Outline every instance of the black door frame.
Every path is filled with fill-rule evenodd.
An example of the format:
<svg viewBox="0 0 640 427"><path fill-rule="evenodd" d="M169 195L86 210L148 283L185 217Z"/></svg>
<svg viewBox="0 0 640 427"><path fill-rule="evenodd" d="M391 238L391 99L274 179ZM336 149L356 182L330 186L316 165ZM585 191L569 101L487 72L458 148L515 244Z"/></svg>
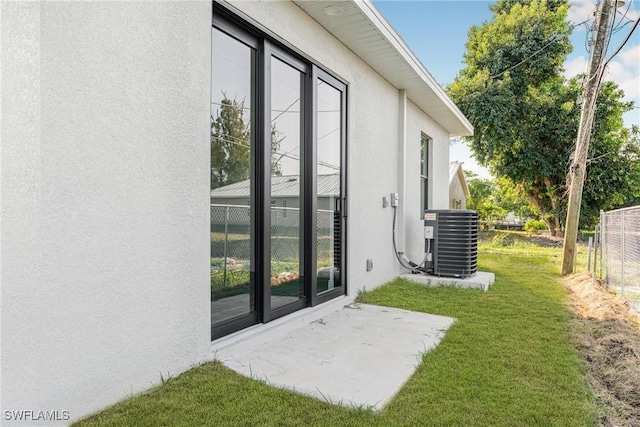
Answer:
<svg viewBox="0 0 640 427"><path fill-rule="evenodd" d="M346 242L347 232L346 222L347 214L346 174L347 144L347 84L332 74L317 65L299 51L281 40L262 26L214 1L213 8L212 26L256 50L253 76L255 92L254 130L256 128L254 154L251 164L255 179L252 215L254 238L251 247L251 257L255 262L252 278L255 288L254 311L241 317L227 320L211 325L211 340L216 339L259 323L266 323L309 306L314 306L345 294L347 290ZM303 192L301 211L303 218L303 255L304 298L272 310L270 297L271 287L271 243L270 239L271 221L271 156L270 143L271 127L270 106L271 102L270 71L272 55L305 73L304 96L304 139L301 159L304 163ZM317 84L319 79L341 92L341 155L339 208L340 212L340 287L317 295L317 231L316 227L317 221L317 152L316 148L317 134Z"/></svg>

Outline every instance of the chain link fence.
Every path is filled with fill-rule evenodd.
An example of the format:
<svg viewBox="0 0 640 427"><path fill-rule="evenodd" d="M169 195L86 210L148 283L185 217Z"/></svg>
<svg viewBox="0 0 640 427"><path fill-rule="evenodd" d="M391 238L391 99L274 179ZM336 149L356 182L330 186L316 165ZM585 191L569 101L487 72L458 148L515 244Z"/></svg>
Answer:
<svg viewBox="0 0 640 427"><path fill-rule="evenodd" d="M624 209L601 213L600 225L601 259L601 278L608 287L621 295L625 300L629 302L636 311L640 313L640 206Z"/></svg>
<svg viewBox="0 0 640 427"><path fill-rule="evenodd" d="M250 271L251 249L251 211L249 206L215 204L211 204L211 262L212 288L218 288L236 285L236 281L247 280ZM272 277L285 272L299 274L301 236L300 235L300 210L296 208L287 208L271 206L271 251ZM317 210L317 248L318 267L333 264L332 242L336 239L333 210Z"/></svg>

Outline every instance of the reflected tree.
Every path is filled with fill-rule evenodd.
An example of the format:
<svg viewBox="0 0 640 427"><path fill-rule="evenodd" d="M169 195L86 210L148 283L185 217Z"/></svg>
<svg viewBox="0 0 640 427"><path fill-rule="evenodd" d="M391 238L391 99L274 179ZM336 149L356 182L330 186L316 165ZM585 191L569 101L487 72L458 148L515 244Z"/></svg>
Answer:
<svg viewBox="0 0 640 427"><path fill-rule="evenodd" d="M211 116L211 190L245 180L250 178L251 150L251 132L250 119L245 117L245 111L244 100L231 99L224 95L216 114ZM271 175L281 175L281 168L279 162L282 156L278 157L280 144L283 139L278 137L279 133L273 124L271 132Z"/></svg>
<svg viewBox="0 0 640 427"><path fill-rule="evenodd" d="M250 175L250 138L251 132L249 124L243 117L244 109L244 102L224 96L216 113L216 117L211 116L211 190L248 179Z"/></svg>

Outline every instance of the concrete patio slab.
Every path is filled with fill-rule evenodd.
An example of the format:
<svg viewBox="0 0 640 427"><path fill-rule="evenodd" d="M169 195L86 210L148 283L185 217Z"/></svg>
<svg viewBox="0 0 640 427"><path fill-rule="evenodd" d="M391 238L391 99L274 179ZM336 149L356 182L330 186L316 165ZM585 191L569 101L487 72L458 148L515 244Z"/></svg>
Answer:
<svg viewBox="0 0 640 427"><path fill-rule="evenodd" d="M331 312L305 325L275 337L268 342L260 341L253 347L246 339L236 345L227 345L216 351L216 357L229 367L240 373L273 385L309 395L335 404L379 410L391 399L413 373L421 360L421 355L435 346L455 320L451 318L385 307L352 303L336 311Z"/></svg>
<svg viewBox="0 0 640 427"><path fill-rule="evenodd" d="M486 292L495 281L495 277L494 273L477 271L473 277L462 278L442 277L423 274L404 274L399 277L427 286L452 286L460 288L478 289Z"/></svg>

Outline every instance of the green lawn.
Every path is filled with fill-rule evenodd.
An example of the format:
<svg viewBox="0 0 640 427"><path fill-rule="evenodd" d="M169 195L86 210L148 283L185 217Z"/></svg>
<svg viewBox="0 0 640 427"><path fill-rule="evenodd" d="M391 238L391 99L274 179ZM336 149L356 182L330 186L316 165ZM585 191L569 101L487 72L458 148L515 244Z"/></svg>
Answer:
<svg viewBox="0 0 640 427"><path fill-rule="evenodd" d="M487 292L450 288L425 288L400 279L360 296L361 302L390 306L458 318L439 346L425 355L416 372L387 407L377 414L363 408L353 409L339 407L243 377L217 363L209 363L167 381L160 387L117 405L76 425L190 426L195 425L226 426L546 426L585 426L596 425L598 407L585 384L583 363L572 346L568 326L571 316L564 306L565 292L559 281L558 268L561 250L557 248L537 248L519 238L513 243L497 237L480 243L480 269L496 272L496 284Z"/></svg>

